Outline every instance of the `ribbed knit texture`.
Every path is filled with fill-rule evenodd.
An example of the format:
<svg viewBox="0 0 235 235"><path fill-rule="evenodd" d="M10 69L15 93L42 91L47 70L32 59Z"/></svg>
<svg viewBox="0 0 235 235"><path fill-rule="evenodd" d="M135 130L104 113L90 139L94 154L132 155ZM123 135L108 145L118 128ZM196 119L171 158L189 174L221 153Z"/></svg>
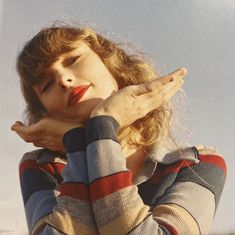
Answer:
<svg viewBox="0 0 235 235"><path fill-rule="evenodd" d="M178 234L182 235L199 234L207 234L211 226L224 184L226 173L226 167L223 158L216 153L191 147L181 150L185 155L179 157L175 151L171 153L172 159L169 154L162 157L160 164L149 157L136 182L133 181L131 170L127 169L125 158L122 153L120 144L117 140L117 133L118 123L110 116L97 116L88 121L86 128L76 128L69 131L64 135L64 143L66 150L67 160L47 150L38 150L25 154L20 164L20 180L28 227L30 234L46 234L91 235L96 234L107 235ZM154 151L150 155L154 156Z"/></svg>

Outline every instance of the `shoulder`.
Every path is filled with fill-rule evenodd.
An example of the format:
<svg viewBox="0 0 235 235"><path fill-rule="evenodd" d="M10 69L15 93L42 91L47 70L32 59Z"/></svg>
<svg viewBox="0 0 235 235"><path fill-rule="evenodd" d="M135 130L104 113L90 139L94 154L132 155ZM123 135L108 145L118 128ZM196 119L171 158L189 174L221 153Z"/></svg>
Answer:
<svg viewBox="0 0 235 235"><path fill-rule="evenodd" d="M225 181L226 175L227 170L225 161L223 157L216 148L203 145L195 145L197 146L188 147L184 148L165 154L158 163L156 168L150 180L151 181L158 184L164 179L168 181L175 182L193 182L206 187L210 186L211 191L222 189Z"/></svg>
<svg viewBox="0 0 235 235"><path fill-rule="evenodd" d="M45 149L36 149L38 150L29 151L31 152L26 152L22 157L19 164L20 166L23 162L28 161L35 161L39 164L46 163L58 162L66 164L66 158L65 154L60 154L56 152L53 152L49 150Z"/></svg>
<svg viewBox="0 0 235 235"><path fill-rule="evenodd" d="M200 144L201 145L196 145L195 148L197 150L199 158L199 161L202 163L207 164L220 169L223 171L224 175L226 175L227 171L226 163L223 155L219 152L217 148L213 146L207 146Z"/></svg>
<svg viewBox="0 0 235 235"><path fill-rule="evenodd" d="M58 155L60 154L44 149L38 149L24 154L20 162L18 167L20 180L22 187L26 187L27 184L29 188L29 189L35 185L42 185L42 180L45 180L49 182L56 182L60 184L61 183L63 179L62 180L61 174L63 170L67 163L67 162L63 155Z"/></svg>
<svg viewBox="0 0 235 235"><path fill-rule="evenodd" d="M224 186L227 170L225 161L223 156L219 153L217 149L213 147L202 145L197 145L191 147L180 150L181 153L175 152L171 152L167 159L167 165L163 158L163 160L157 167L153 175L150 179L150 182L159 185L158 187L162 187L164 191L170 185L175 187L184 186L189 191L197 189L199 193L211 192L215 198L216 208ZM173 159L171 164L169 159L175 155L175 159Z"/></svg>
<svg viewBox="0 0 235 235"><path fill-rule="evenodd" d="M33 161L37 161L38 157L42 154L43 150L44 149L37 149L39 150L35 150L28 152L26 152L22 157L19 163L19 165L22 165L24 162L32 160Z"/></svg>
<svg viewBox="0 0 235 235"><path fill-rule="evenodd" d="M218 151L216 147L212 146L208 146L200 144L198 145L195 146L195 147L198 151L200 154L217 154L218 156Z"/></svg>

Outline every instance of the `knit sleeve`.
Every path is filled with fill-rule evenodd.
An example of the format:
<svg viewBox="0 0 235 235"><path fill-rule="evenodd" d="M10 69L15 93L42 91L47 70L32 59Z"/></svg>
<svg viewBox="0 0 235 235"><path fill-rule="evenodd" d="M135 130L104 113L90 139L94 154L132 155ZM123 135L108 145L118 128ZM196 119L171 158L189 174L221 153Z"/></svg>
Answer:
<svg viewBox="0 0 235 235"><path fill-rule="evenodd" d="M135 234L161 234L161 229L158 224L153 218L149 206L144 204L139 194L136 185L133 184L132 179L132 174L130 170L126 168L126 162L121 150L121 147L117 139L116 133L119 126L115 119L109 116L97 116L90 119L87 126L87 154L88 174L90 186L90 191L92 207L99 232L99 234L105 235L116 234L114 235ZM135 233L136 228L140 226L143 227L146 233ZM148 222L150 218L152 222Z"/></svg>
<svg viewBox="0 0 235 235"><path fill-rule="evenodd" d="M67 154L67 165L58 162L44 163L39 163L37 156L35 156L31 153L26 154L20 164L20 178L21 188L24 204L28 228L30 234L46 234L93 235L97 234L96 226L94 220L89 200L87 168L85 146L85 128L76 128L67 133L64 137L64 141ZM69 140L66 136L72 133L74 138Z"/></svg>
<svg viewBox="0 0 235 235"><path fill-rule="evenodd" d="M137 186L133 184L131 171L126 168L126 162L121 150L121 147L117 139L117 130L119 126L115 119L109 116L97 116L89 119L86 131L87 135L87 156L88 178L90 186L90 198L95 219L98 229L100 235L108 235L112 234L119 235L129 234L133 235L146 234L191 234L192 228L196 235L202 233L210 226L223 185L224 179L224 161L219 157L221 165L223 169L207 161L217 162L218 156L199 156L202 163L191 166L185 161L178 162L172 169L172 173L176 173L174 180L168 185L169 189L165 190L162 196L156 200L154 205L150 207L144 203L138 191ZM207 168L205 168L203 161L207 162ZM163 179L162 183L167 183L166 179ZM166 172L170 171L170 167ZM205 205L209 206L206 209Z"/></svg>
<svg viewBox="0 0 235 235"><path fill-rule="evenodd" d="M212 224L214 217L225 182L226 174L226 165L224 160L221 155L216 152L206 148L198 149L194 147L194 150L197 152L199 163L195 164L187 160L184 160L169 166L162 166L154 175L151 180L151 184L155 184L160 189L168 184L169 186L162 197L155 198L153 209L154 218L160 223L164 225L167 228L175 228L175 232L172 234L208 234Z"/></svg>

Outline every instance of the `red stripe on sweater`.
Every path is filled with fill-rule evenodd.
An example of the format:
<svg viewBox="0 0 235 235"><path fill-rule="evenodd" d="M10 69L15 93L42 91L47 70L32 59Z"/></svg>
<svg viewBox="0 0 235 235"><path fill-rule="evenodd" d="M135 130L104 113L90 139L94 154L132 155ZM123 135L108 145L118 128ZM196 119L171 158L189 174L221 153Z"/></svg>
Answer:
<svg viewBox="0 0 235 235"><path fill-rule="evenodd" d="M57 175L61 175L62 172L65 166L65 164L61 163L51 163L51 164L54 168L55 171Z"/></svg>
<svg viewBox="0 0 235 235"><path fill-rule="evenodd" d="M65 165L61 163L48 163L38 164L36 160L26 160L28 161L25 161L20 165L19 170L20 176L22 176L23 172L28 169L42 169L49 173L53 175L60 175Z"/></svg>
<svg viewBox="0 0 235 235"><path fill-rule="evenodd" d="M93 202L100 198L104 197L113 193L119 190L129 186L132 185L132 173L129 171L124 171L126 172L121 172L113 175L101 178L93 182L90 187L91 197L91 201Z"/></svg>
<svg viewBox="0 0 235 235"><path fill-rule="evenodd" d="M182 169L190 166L196 163L192 162L194 161L187 160L183 160L179 162L172 166L167 167L165 171L164 169L163 175L167 175L171 173L177 173Z"/></svg>
<svg viewBox="0 0 235 235"><path fill-rule="evenodd" d="M167 175L174 173L176 173L177 174L180 170L190 166L194 164L195 163L189 160L183 160L179 162L178 162L171 166L172 165L165 166L165 167L161 169L157 169L152 177L151 176L150 182L159 183L162 179L164 177Z"/></svg>
<svg viewBox="0 0 235 235"><path fill-rule="evenodd" d="M89 190L89 186L85 184L81 183L64 183L60 185L60 196L69 196L78 199L83 200L90 201Z"/></svg>
<svg viewBox="0 0 235 235"><path fill-rule="evenodd" d="M40 165L34 160L28 160L24 162L20 165L20 177L24 171L28 169L42 169L51 174L55 174L54 168L49 164L40 164Z"/></svg>
<svg viewBox="0 0 235 235"><path fill-rule="evenodd" d="M200 161L211 164L212 165L214 165L222 169L222 171L223 169L225 176L227 171L226 164L223 158L217 155L211 155L205 154L207 155L200 154L199 157Z"/></svg>
<svg viewBox="0 0 235 235"><path fill-rule="evenodd" d="M152 177L151 176L150 182L159 183L162 179L164 177L172 173L178 173L180 170L190 166L194 165L195 163L189 160L183 160L177 163L172 166L165 166L164 168L158 169L157 169ZM218 155L200 154L199 157L200 162L203 163L207 163L218 167L222 169L223 170L225 175L226 175L226 165L224 159Z"/></svg>
<svg viewBox="0 0 235 235"><path fill-rule="evenodd" d="M171 235L178 235L178 233L176 229L171 225L167 224L163 222L158 223L161 225L169 231Z"/></svg>

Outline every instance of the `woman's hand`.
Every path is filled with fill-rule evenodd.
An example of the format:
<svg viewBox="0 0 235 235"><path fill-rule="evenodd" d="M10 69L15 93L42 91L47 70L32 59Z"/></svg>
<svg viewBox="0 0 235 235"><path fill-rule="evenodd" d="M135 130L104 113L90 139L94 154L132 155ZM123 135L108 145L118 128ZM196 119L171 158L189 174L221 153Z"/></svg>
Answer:
<svg viewBox="0 0 235 235"><path fill-rule="evenodd" d="M143 84L138 85L134 85L126 87L118 91L97 105L95 109L92 112L90 117L101 115L108 115L114 117L121 127L124 127L129 125L138 119L140 119L153 110L158 108L169 101L179 90L183 84L183 77L186 75L187 71L186 69L182 68L168 75Z"/></svg>
<svg viewBox="0 0 235 235"><path fill-rule="evenodd" d="M65 150L63 144L63 135L69 130L76 127L83 126L80 122L67 120L58 120L51 118L44 118L38 122L34 124L29 126L25 126L22 122L17 121L16 123L12 125L11 129L17 133L25 142L29 142L33 143L36 147L41 147L49 149L53 151L63 152L64 154Z"/></svg>

